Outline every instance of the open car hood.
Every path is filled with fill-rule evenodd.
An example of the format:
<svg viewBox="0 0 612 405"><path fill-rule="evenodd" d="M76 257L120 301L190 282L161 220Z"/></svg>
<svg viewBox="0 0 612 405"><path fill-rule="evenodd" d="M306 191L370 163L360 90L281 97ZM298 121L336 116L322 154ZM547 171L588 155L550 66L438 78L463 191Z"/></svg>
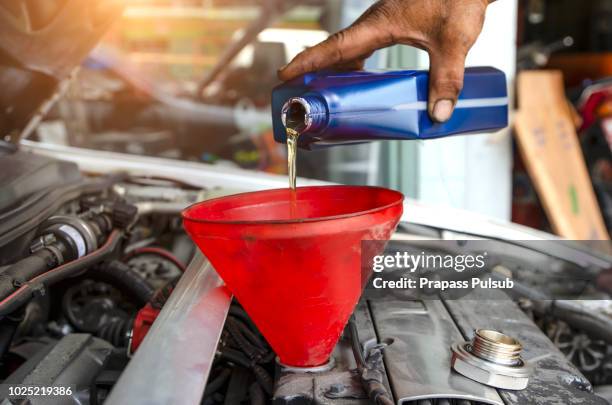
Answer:
<svg viewBox="0 0 612 405"><path fill-rule="evenodd" d="M35 119L57 92L61 84L82 61L97 43L113 21L121 14L123 6L119 0L16 0L0 2L0 89L0 131L1 139L15 143L25 134Z"/></svg>

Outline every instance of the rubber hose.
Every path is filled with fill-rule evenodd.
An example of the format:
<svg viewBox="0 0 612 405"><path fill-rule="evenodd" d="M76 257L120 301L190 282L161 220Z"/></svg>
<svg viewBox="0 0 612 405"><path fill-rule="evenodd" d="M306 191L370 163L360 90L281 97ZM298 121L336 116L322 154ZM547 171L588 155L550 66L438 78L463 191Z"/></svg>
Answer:
<svg viewBox="0 0 612 405"><path fill-rule="evenodd" d="M42 249L26 257L12 265L0 274L0 299L4 299L16 290L15 281L24 282L43 273L53 267L57 260L53 252L47 249Z"/></svg>
<svg viewBox="0 0 612 405"><path fill-rule="evenodd" d="M207 396L211 395L217 391L226 383L229 378L231 374L231 369L225 367L213 380L207 383L204 393L203 397L207 397Z"/></svg>
<svg viewBox="0 0 612 405"><path fill-rule="evenodd" d="M266 398L264 393L261 387L258 383L253 383L249 388L250 405L265 405L266 401Z"/></svg>
<svg viewBox="0 0 612 405"><path fill-rule="evenodd" d="M235 350L227 348L225 348L219 352L220 357L224 359L246 368L251 368L251 363L248 358L241 353Z"/></svg>
<svg viewBox="0 0 612 405"><path fill-rule="evenodd" d="M265 392L269 395L273 395L274 380L266 370L262 367L254 363L251 368L256 377L256 378L261 385Z"/></svg>
<svg viewBox="0 0 612 405"><path fill-rule="evenodd" d="M259 330L250 318L244 309L237 304L234 304L230 306L229 314L241 320L255 333L259 333Z"/></svg>
<svg viewBox="0 0 612 405"><path fill-rule="evenodd" d="M127 265L121 262L114 260L97 268L95 273L96 277L98 274L103 281L107 281L114 285L117 285L131 296L135 298L140 306L144 305L152 299L156 291L150 284Z"/></svg>
<svg viewBox="0 0 612 405"><path fill-rule="evenodd" d="M245 368L252 370L256 378L266 392L271 395L272 394L274 382L272 378L264 368L251 361L241 353L235 350L227 348L225 348L218 354L223 358Z"/></svg>
<svg viewBox="0 0 612 405"><path fill-rule="evenodd" d="M262 364L266 364L274 360L276 356L276 353L272 351L269 351L267 355L262 358L260 362Z"/></svg>
<svg viewBox="0 0 612 405"><path fill-rule="evenodd" d="M231 317L226 320L226 327L232 337L236 342L242 351L244 351L250 359L256 361L261 359L266 353L262 353L262 350L255 346L250 343L244 336L241 331L237 321Z"/></svg>
<svg viewBox="0 0 612 405"><path fill-rule="evenodd" d="M117 318L109 321L101 325L95 333L96 336L109 342L117 347L127 347L129 340L128 333L133 323L133 318L123 319Z"/></svg>
<svg viewBox="0 0 612 405"><path fill-rule="evenodd" d="M227 389L225 390L224 399L219 392L212 397L219 396L219 402L221 402L225 405L241 405L248 395L248 385L250 377L247 369L237 367L232 369L231 377L230 378Z"/></svg>
<svg viewBox="0 0 612 405"><path fill-rule="evenodd" d="M0 301L0 316L6 316L28 302L32 297L35 292L57 282L80 274L92 266L104 260L114 252L122 237L122 232L119 230L113 230L104 245L98 249L80 258L48 271L30 280L24 285L7 297Z"/></svg>
<svg viewBox="0 0 612 405"><path fill-rule="evenodd" d="M261 337L261 336L254 332L245 324L241 320L236 319L236 324L239 328L242 333L251 343L257 347L262 351L264 355L269 352L269 348L267 344Z"/></svg>

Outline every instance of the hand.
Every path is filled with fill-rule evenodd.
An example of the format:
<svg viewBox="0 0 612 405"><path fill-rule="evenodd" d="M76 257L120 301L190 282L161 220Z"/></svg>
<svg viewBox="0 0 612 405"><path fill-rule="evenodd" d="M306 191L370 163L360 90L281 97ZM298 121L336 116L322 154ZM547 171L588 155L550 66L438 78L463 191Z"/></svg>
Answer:
<svg viewBox="0 0 612 405"><path fill-rule="evenodd" d="M279 79L286 81L305 73L331 67L347 70L355 70L362 69L365 61L375 50L397 44L410 45L427 51L430 58L430 83L428 108L430 116L434 121L443 122L450 118L459 94L463 86L464 68L466 55L481 32L488 0L379 0L369 9L351 26L331 36L321 43L300 53L287 65L278 71Z"/></svg>

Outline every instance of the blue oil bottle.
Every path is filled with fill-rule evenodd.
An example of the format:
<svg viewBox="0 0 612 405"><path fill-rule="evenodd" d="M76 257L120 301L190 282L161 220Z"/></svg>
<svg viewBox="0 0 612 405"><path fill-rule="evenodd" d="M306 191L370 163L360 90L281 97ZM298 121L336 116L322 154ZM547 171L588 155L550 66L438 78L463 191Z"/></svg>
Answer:
<svg viewBox="0 0 612 405"><path fill-rule="evenodd" d="M506 127L508 123L508 100L505 74L499 70L489 67L466 68L463 88L452 116L445 124L431 121L427 111L428 89L428 71L341 72L322 72L307 74L273 89L272 100L273 126L275 141L286 143L286 128L290 127L299 133L298 146L305 149L311 149L316 147L379 140L429 139L464 133L492 131Z"/></svg>

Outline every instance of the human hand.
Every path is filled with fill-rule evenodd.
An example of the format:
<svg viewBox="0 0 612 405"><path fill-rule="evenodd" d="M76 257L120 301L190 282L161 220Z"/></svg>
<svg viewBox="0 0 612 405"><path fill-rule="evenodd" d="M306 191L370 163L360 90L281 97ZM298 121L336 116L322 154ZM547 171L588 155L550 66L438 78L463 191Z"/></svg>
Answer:
<svg viewBox="0 0 612 405"><path fill-rule="evenodd" d="M485 13L489 0L380 0L371 7L351 26L330 36L327 40L300 53L287 65L279 70L278 75L281 80L286 81L305 73L332 67L343 70L361 70L366 59L376 50L396 44L410 45L427 51L430 58L430 74L428 112L433 120L439 122L447 121L451 116L459 94L462 90L466 55L476 40L482 29Z"/></svg>

